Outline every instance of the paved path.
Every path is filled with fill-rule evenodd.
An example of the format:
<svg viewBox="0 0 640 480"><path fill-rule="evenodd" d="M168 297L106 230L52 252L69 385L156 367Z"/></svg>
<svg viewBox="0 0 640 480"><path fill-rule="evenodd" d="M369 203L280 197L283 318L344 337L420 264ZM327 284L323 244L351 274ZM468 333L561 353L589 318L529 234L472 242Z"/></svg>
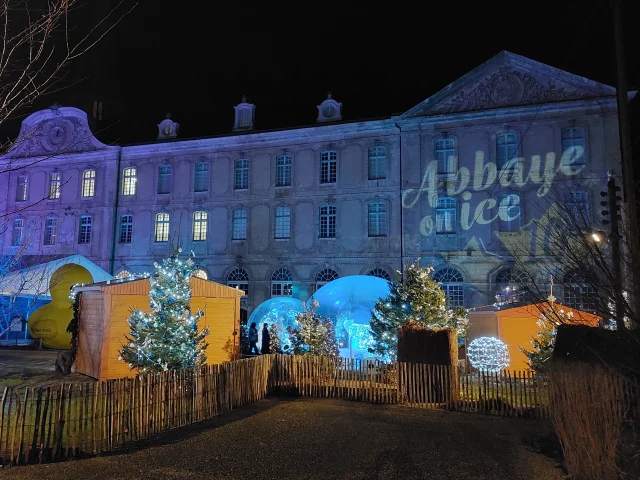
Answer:
<svg viewBox="0 0 640 480"><path fill-rule="evenodd" d="M126 453L56 464L0 468L0 480L61 480L228 479L273 480L342 479L437 479L562 480L563 474L548 458L528 450L523 439L541 432L541 426L536 421L489 417L477 415L413 409L394 406L379 406L353 402L303 398L294 400L270 399L230 413L221 418L179 431L169 432Z"/></svg>

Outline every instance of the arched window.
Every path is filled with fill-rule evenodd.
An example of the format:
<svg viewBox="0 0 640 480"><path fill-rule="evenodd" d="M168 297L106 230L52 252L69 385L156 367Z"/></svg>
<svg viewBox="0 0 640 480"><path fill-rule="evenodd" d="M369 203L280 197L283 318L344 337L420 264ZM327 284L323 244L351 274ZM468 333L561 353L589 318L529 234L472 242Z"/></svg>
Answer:
<svg viewBox="0 0 640 480"><path fill-rule="evenodd" d="M292 276L288 269L284 268L279 268L273 272L271 279L271 297L280 296L292 296Z"/></svg>
<svg viewBox="0 0 640 480"><path fill-rule="evenodd" d="M389 273L385 270L381 268L374 268L367 273L367 275L372 276L373 276L384 279L388 281L392 281Z"/></svg>
<svg viewBox="0 0 640 480"><path fill-rule="evenodd" d="M597 292L595 287L587 281L585 276L580 272L574 270L565 275L563 281L563 287L564 301L565 305L571 308L589 312L594 312L596 309Z"/></svg>
<svg viewBox="0 0 640 480"><path fill-rule="evenodd" d="M315 278L314 291L316 291L324 285L338 278L340 276L334 270L329 268L326 268L321 270L316 274Z"/></svg>
<svg viewBox="0 0 640 480"><path fill-rule="evenodd" d="M456 232L456 218L457 214L456 205L456 199L452 197L441 197L436 200L436 234L452 234Z"/></svg>
<svg viewBox="0 0 640 480"><path fill-rule="evenodd" d="M92 197L95 195L95 187L96 171L92 169L84 170L82 177L82 189L81 193L83 198Z"/></svg>
<svg viewBox="0 0 640 480"><path fill-rule="evenodd" d="M464 280L460 272L456 269L450 266L442 269L435 273L433 277L437 282L441 283L441 287L447 297L448 305L451 307L460 307L464 306L464 288L462 284Z"/></svg>
<svg viewBox="0 0 640 480"><path fill-rule="evenodd" d="M533 293L531 289L531 278L527 273L519 269L509 267L501 270L497 273L495 278L496 288L496 301L503 303L513 303L517 302L532 303L533 299Z"/></svg>
<svg viewBox="0 0 640 480"><path fill-rule="evenodd" d="M115 278L118 279L123 279L132 276L132 273L129 271L125 269L123 269L116 274Z"/></svg>
<svg viewBox="0 0 640 480"><path fill-rule="evenodd" d="M320 206L319 215L319 238L336 238L336 221L337 209L336 205L332 204L327 204Z"/></svg>
<svg viewBox="0 0 640 480"><path fill-rule="evenodd" d="M241 290L247 295L249 291L249 277L247 271L243 268L239 268L232 269L227 275L226 282L227 286Z"/></svg>
<svg viewBox="0 0 640 480"><path fill-rule="evenodd" d="M515 167L515 162L510 161L517 158L518 146L518 135L514 132L505 132L497 135L496 138L496 160L497 168L501 169L508 165L510 170Z"/></svg>
<svg viewBox="0 0 640 480"><path fill-rule="evenodd" d="M203 269L198 269L193 272L193 276L204 280L208 280L208 273Z"/></svg>
<svg viewBox="0 0 640 480"><path fill-rule="evenodd" d="M375 237L386 236L388 231L388 227L387 210L385 202L372 202L368 204L368 237Z"/></svg>

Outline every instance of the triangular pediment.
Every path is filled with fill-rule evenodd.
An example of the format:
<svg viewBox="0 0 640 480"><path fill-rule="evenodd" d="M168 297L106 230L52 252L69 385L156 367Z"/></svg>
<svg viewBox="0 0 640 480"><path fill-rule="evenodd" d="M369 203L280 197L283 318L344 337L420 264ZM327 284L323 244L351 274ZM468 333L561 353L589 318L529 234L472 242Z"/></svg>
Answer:
<svg viewBox="0 0 640 480"><path fill-rule="evenodd" d="M545 104L565 101L589 99L615 96L615 88L602 84L509 52L503 51L430 97L401 116L405 118L478 111L500 108Z"/></svg>

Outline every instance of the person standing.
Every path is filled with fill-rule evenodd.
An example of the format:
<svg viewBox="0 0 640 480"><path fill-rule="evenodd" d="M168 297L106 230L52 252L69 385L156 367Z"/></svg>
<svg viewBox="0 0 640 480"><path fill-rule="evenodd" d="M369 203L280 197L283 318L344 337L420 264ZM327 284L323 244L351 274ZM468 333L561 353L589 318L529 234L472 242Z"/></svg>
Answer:
<svg viewBox="0 0 640 480"><path fill-rule="evenodd" d="M255 354L259 356L260 353L257 346L258 338L258 334L255 322L252 322L249 329L249 337L250 349L249 354L252 355L255 349Z"/></svg>
<svg viewBox="0 0 640 480"><path fill-rule="evenodd" d="M270 352L270 334L268 329L268 325L269 324L265 323L264 324L262 332L262 344L261 353L264 354L269 354Z"/></svg>

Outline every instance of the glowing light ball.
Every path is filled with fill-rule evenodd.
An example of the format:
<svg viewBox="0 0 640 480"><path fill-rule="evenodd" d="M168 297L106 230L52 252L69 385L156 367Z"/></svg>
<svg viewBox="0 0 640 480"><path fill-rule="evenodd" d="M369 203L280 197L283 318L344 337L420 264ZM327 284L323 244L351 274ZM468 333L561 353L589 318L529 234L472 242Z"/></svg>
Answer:
<svg viewBox="0 0 640 480"><path fill-rule="evenodd" d="M495 337L480 337L473 340L468 346L467 355L472 366L477 369L492 372L498 372L507 367L510 362L509 350L507 345Z"/></svg>
<svg viewBox="0 0 640 480"><path fill-rule="evenodd" d="M262 330L264 323L272 324L275 323L278 327L280 343L282 347L290 344L289 337L286 331L287 327L296 327L296 316L304 310L301 300L289 297L274 297L263 302L254 310L248 320L248 327L254 321L258 330L258 346L261 347L262 343Z"/></svg>

